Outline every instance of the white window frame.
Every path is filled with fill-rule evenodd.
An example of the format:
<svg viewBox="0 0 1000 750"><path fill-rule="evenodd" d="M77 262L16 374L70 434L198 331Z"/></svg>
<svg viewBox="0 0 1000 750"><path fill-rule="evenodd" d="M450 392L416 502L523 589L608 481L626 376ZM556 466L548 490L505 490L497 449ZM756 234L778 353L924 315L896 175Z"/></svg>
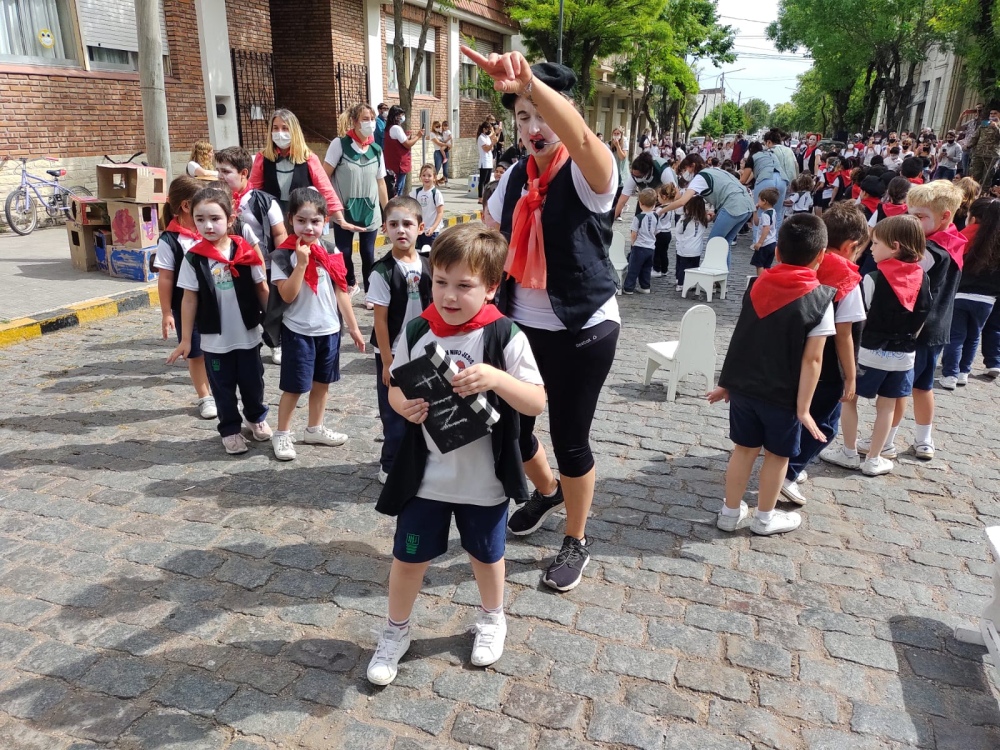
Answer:
<svg viewBox="0 0 1000 750"><path fill-rule="evenodd" d="M489 100L488 94L480 91L478 87L479 69L477 65L463 57L460 66L460 94L462 98L477 100ZM474 49L482 55L486 57L496 52L492 43L474 39Z"/></svg>
<svg viewBox="0 0 1000 750"><path fill-rule="evenodd" d="M9 46L9 39L0 45L0 63L6 63L71 67L80 66L79 54L78 35L74 10L74 0L52 0L58 19L58 32L64 52L62 57L50 57L42 55L20 55L1 51ZM3 0L0 4L0 15L13 8L17 15L18 30L23 35L26 21L24 15L32 0ZM6 19L0 19L0 27L6 29L8 25ZM42 30L37 28L36 34Z"/></svg>
<svg viewBox="0 0 1000 750"><path fill-rule="evenodd" d="M135 23L135 0L76 0L79 9L80 29L84 52L90 70L133 72L138 72L138 35ZM130 64L123 64L94 60L91 56L91 48L113 50L129 54ZM170 75L169 49L164 10L160 3L160 24L165 75Z"/></svg>
<svg viewBox="0 0 1000 750"><path fill-rule="evenodd" d="M435 46L437 29L433 26L428 26L423 52L424 56L420 75L414 95L435 96L436 86L436 51ZM407 53L404 58L405 69L402 73L404 83L408 84L415 61L415 55L419 53L419 40L421 24L404 20L402 29L403 45ZM395 30L394 18L388 14L384 19L385 29L384 38L387 63L387 90L394 92L399 90L399 72L395 70L394 54Z"/></svg>

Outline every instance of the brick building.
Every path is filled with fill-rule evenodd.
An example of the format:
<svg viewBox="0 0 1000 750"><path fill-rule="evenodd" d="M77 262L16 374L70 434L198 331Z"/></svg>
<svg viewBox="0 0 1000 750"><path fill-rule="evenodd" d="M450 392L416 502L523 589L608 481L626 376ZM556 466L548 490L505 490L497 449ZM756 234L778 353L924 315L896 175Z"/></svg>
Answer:
<svg viewBox="0 0 1000 750"><path fill-rule="evenodd" d="M167 99L174 174L183 170L193 141L209 138L217 148L241 142L253 150L262 145L271 108L286 106L298 114L311 144L321 153L336 132L337 113L366 97L371 103L398 101L395 67L390 58L393 39L392 7L375 0L161 0ZM133 0L10 0L5 3L6 23L0 25L0 155L58 158L69 171L67 184L94 185L94 166L107 154L122 157L144 149L144 141ZM454 154L455 175L473 170L475 128L490 109L470 88L475 68L459 57L458 41L472 39L483 52L508 50L516 25L503 13L503 0L456 0L453 6L434 14L424 50L415 49L422 12L417 6L404 7L404 39L409 63L422 52L426 64L414 108L414 127L420 110L429 110L431 119L449 119L458 140ZM17 180L10 165L0 171L0 199Z"/></svg>

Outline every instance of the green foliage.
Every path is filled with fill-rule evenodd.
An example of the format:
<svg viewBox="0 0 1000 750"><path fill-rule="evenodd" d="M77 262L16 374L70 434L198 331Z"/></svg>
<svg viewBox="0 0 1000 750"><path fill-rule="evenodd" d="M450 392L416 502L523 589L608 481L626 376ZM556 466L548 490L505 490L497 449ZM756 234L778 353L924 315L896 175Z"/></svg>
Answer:
<svg viewBox="0 0 1000 750"><path fill-rule="evenodd" d="M792 132L798 129L798 111L794 104L787 102L775 106L771 113L769 126L788 132Z"/></svg>
<svg viewBox="0 0 1000 750"><path fill-rule="evenodd" d="M742 108L746 114L749 123L748 127L749 131L755 132L770 125L771 107L765 100L757 98L751 98L747 102L743 103Z"/></svg>
<svg viewBox="0 0 1000 750"><path fill-rule="evenodd" d="M953 39L956 52L965 58L963 72L967 79L987 101L1000 98L1000 0L954 0L941 8L931 23L935 30Z"/></svg>
<svg viewBox="0 0 1000 750"><path fill-rule="evenodd" d="M712 109L701 121L697 135L719 137L725 134L748 129L750 121L746 111L734 102L726 102Z"/></svg>

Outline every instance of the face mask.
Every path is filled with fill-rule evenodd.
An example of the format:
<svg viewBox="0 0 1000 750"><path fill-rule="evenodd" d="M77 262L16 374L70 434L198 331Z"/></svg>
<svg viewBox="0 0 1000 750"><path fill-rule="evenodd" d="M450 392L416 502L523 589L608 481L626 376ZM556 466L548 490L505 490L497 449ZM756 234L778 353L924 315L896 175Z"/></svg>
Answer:
<svg viewBox="0 0 1000 750"><path fill-rule="evenodd" d="M645 185L650 183L652 179L652 174L647 174L640 178L635 178L635 180L638 184Z"/></svg>
<svg viewBox="0 0 1000 750"><path fill-rule="evenodd" d="M368 137L373 135L376 129L375 121L361 121L359 125L359 130L360 134L364 137Z"/></svg>
<svg viewBox="0 0 1000 750"><path fill-rule="evenodd" d="M406 119L405 115L400 115L398 119L398 124L401 125L405 123Z"/></svg>
<svg viewBox="0 0 1000 750"><path fill-rule="evenodd" d="M292 138L290 133L282 131L272 131L272 140L275 146L281 149L285 149L290 146Z"/></svg>
<svg viewBox="0 0 1000 750"><path fill-rule="evenodd" d="M682 175L685 182L689 182L693 179L694 175L694 171L686 170Z"/></svg>

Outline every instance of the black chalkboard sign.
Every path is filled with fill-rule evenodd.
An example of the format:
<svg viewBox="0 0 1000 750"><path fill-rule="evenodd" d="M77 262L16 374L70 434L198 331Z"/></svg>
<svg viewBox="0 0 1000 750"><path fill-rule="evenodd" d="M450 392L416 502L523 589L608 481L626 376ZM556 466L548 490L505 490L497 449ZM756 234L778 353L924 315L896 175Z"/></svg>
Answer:
<svg viewBox="0 0 1000 750"><path fill-rule="evenodd" d="M423 398L431 405L424 426L441 453L447 453L490 434L492 426L499 421L500 415L488 402L483 393L464 398L456 395L451 385L452 379L460 370L436 342L426 345L425 354L395 369L392 374L393 380L408 399Z"/></svg>

